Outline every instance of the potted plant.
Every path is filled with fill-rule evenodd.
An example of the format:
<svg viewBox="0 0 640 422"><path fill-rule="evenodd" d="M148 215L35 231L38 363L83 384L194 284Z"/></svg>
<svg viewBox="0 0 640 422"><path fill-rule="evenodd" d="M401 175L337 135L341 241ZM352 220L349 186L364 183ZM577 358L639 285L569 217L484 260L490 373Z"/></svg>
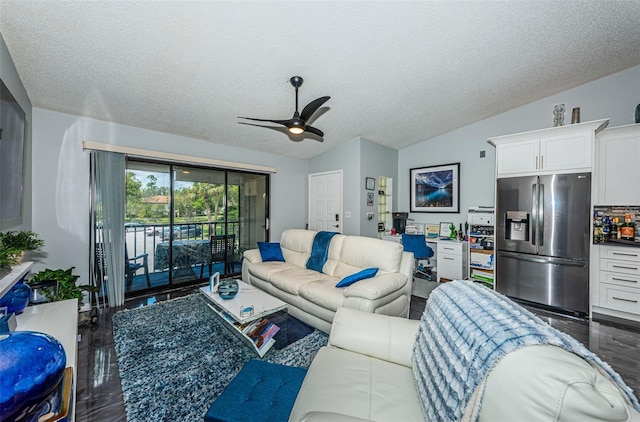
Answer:
<svg viewBox="0 0 640 422"><path fill-rule="evenodd" d="M35 273L28 283L34 292L32 298L37 298L40 293L52 302L76 298L80 307L83 302L83 291L95 292L97 288L87 285L76 285L79 275L73 275L72 272L75 267L72 267L66 270L58 269L54 270L48 269Z"/></svg>
<svg viewBox="0 0 640 422"><path fill-rule="evenodd" d="M13 265L21 263L25 252L28 251L37 250L44 246L44 241L38 237L38 234L32 231L7 231L9 232L0 233L0 242L7 251L14 256L14 260L9 265Z"/></svg>
<svg viewBox="0 0 640 422"><path fill-rule="evenodd" d="M7 244L0 238L0 279L11 272L11 266L18 263L18 259L21 253L20 250Z"/></svg>

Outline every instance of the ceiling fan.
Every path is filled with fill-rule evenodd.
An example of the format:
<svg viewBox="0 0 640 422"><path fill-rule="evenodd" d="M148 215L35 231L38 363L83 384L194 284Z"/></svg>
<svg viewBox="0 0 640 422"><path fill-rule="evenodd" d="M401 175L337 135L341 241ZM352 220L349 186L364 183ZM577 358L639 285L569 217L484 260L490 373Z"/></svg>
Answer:
<svg viewBox="0 0 640 422"><path fill-rule="evenodd" d="M302 134L304 132L313 133L321 138L325 135L322 131L314 127L306 125L306 123L310 118L324 103L331 98L328 96L320 97L306 105L300 114L298 111L298 89L303 83L303 78L299 76L293 76L289 81L295 89L296 108L292 118L285 120L262 119L245 117L238 117L240 118L255 121L276 123L287 127L289 132L296 135Z"/></svg>

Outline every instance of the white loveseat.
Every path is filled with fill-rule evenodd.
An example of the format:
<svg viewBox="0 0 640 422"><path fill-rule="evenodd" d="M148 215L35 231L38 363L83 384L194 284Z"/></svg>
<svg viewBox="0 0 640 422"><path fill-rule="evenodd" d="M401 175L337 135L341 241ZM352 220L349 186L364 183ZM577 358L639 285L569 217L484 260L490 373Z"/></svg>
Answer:
<svg viewBox="0 0 640 422"><path fill-rule="evenodd" d="M329 334L335 313L339 308L346 307L372 313L408 317L410 303L414 262L411 254L404 252L400 244L374 238L358 236L334 235L329 245L328 256L321 272L307 269L306 265L311 253L313 241L317 232L309 230L291 229L283 232L280 242L284 262L270 261L263 263L259 249L245 251L242 269L243 280L286 302L291 315ZM336 284L343 278L364 269L373 267L379 269L375 276L343 288L337 288Z"/></svg>
<svg viewBox="0 0 640 422"><path fill-rule="evenodd" d="M342 307L335 315L328 346L321 348L308 370L289 418L290 422L360 422L367 421L386 422L437 421L446 419L424 417L412 367L412 354L420 321L366 313ZM458 419L483 422L544 421L570 422L583 421L640 421L640 416L614 382L577 355L555 346L542 345L524 347L506 355L489 374L480 393L470 405L476 410Z"/></svg>

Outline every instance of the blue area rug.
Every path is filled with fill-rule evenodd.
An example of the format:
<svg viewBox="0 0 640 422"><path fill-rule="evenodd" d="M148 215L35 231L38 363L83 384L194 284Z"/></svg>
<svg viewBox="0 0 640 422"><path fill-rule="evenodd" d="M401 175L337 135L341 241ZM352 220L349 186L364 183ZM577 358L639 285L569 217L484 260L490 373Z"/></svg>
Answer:
<svg viewBox="0 0 640 422"><path fill-rule="evenodd" d="M142 308L117 312L113 317L113 329L126 413L128 422L157 421L201 421L208 408L246 363L257 356L220 322L199 294L189 296ZM319 348L327 344L328 336L316 329L310 334L280 350L271 349L262 359L271 362L293 366L308 367Z"/></svg>

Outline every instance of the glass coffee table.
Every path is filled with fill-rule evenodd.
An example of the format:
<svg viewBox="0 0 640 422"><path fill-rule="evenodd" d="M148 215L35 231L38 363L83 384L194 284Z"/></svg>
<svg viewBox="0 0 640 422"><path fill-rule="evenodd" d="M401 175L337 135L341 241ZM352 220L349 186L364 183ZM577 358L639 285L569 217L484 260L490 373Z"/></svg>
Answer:
<svg viewBox="0 0 640 422"><path fill-rule="evenodd" d="M222 299L217 292L211 292L210 287L206 286L199 288L200 292L206 300L208 305L220 318L226 326L261 357L269 351L275 342L274 336L281 328L269 321L267 317L279 311L286 310L287 303L268 294L238 279L239 291L233 299Z"/></svg>

